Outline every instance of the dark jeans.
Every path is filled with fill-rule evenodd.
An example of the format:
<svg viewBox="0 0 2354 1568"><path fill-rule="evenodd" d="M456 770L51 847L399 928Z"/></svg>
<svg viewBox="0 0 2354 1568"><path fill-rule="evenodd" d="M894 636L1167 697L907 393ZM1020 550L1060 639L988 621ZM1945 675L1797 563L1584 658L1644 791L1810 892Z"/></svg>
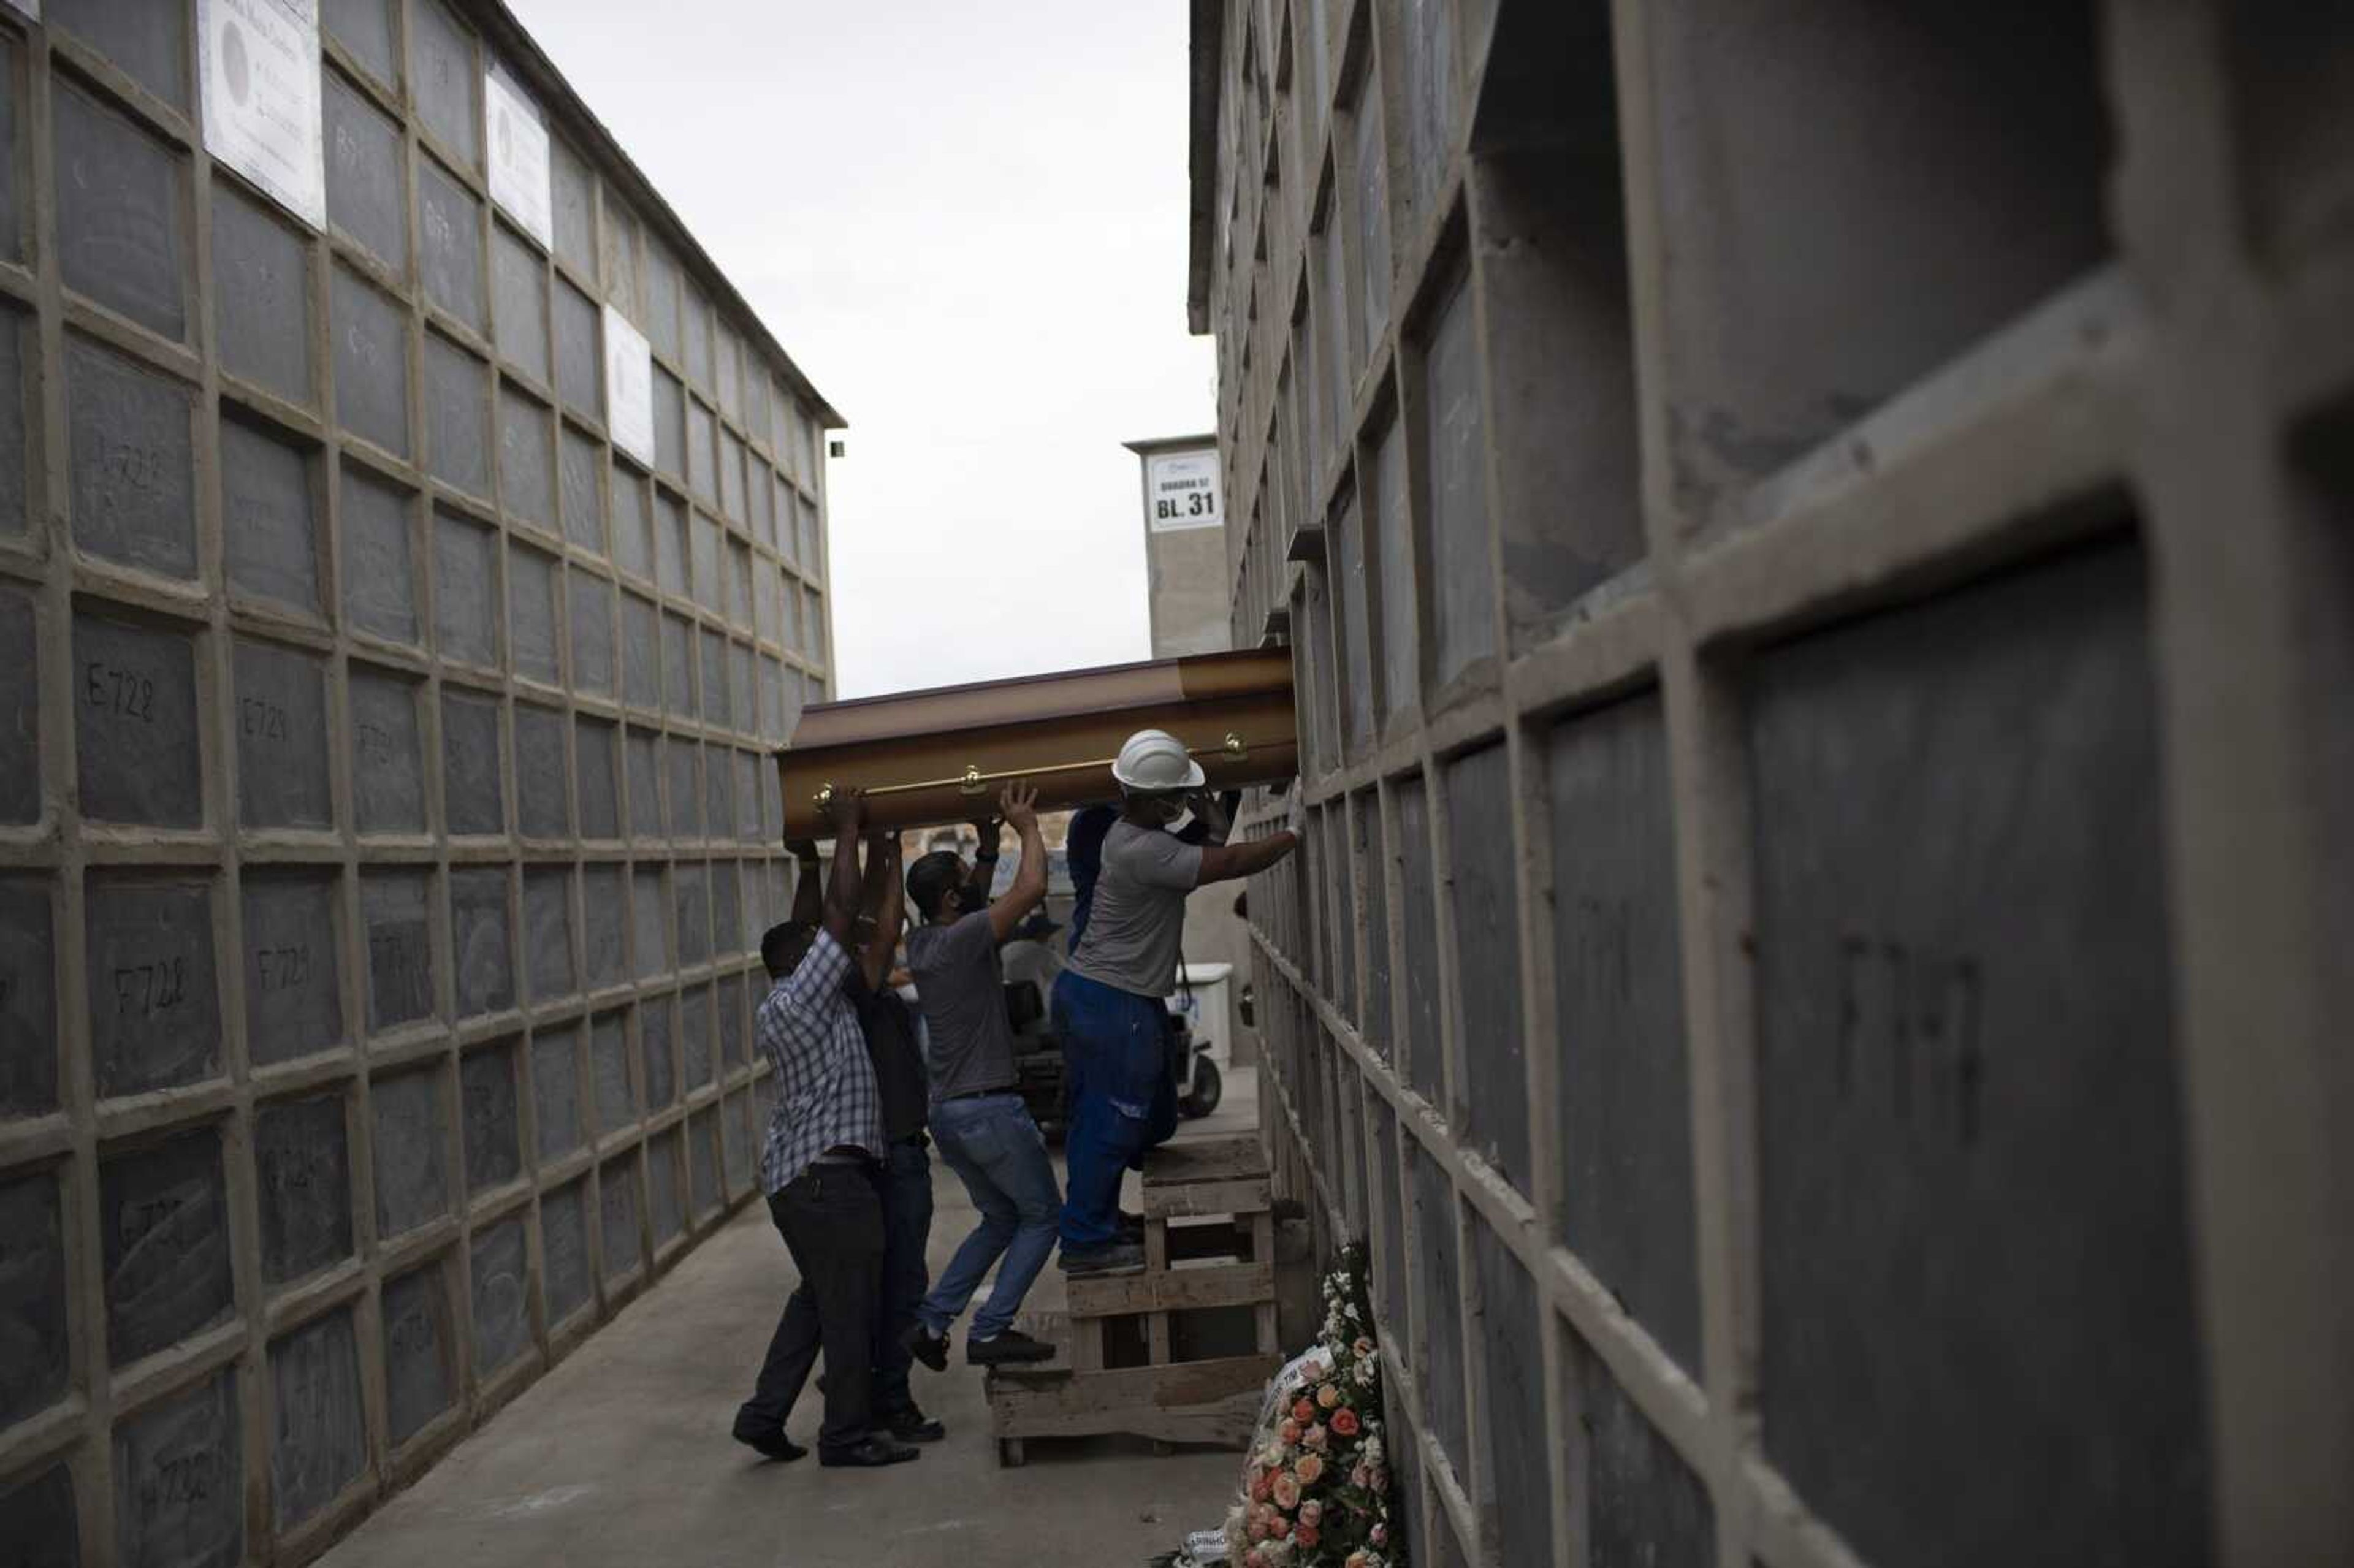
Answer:
<svg viewBox="0 0 2354 1568"><path fill-rule="evenodd" d="M908 1376L913 1357L902 1341L930 1281L925 1255L933 1214L930 1160L919 1137L893 1144L874 1179L882 1208L885 1236L874 1361L873 1408L883 1418L913 1405Z"/></svg>
<svg viewBox="0 0 2354 1568"><path fill-rule="evenodd" d="M991 1339L1012 1325L1024 1297L1055 1248L1061 1194L1042 1135L1017 1093L943 1101L931 1108L931 1122L943 1159L960 1177L981 1218L962 1243L919 1313L933 1334L941 1336L964 1309L992 1266L998 1266L996 1282L989 1298L973 1317L970 1332L975 1339Z"/></svg>
<svg viewBox="0 0 2354 1568"><path fill-rule="evenodd" d="M801 1277L772 1336L753 1396L738 1410L738 1429L780 1432L822 1346L828 1365L819 1448L837 1451L860 1443L871 1430L870 1370L884 1242L884 1216L875 1177L855 1165L817 1165L769 1198L771 1213Z"/></svg>
<svg viewBox="0 0 2354 1568"><path fill-rule="evenodd" d="M1159 1000L1120 991L1066 969L1057 980L1054 1001L1055 1020L1065 1044L1072 1109L1066 1135L1067 1197L1060 1217L1060 1236L1066 1251L1099 1247L1118 1238L1119 1193L1125 1171L1140 1163L1144 1152L1172 1137L1178 1122L1175 1092L1167 1067L1162 1004Z"/></svg>

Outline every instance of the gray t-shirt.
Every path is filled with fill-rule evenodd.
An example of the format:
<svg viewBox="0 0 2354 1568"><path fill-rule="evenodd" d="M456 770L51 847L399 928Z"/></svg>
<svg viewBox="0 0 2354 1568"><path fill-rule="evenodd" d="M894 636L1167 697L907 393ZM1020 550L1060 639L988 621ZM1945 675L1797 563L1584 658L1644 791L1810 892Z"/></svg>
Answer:
<svg viewBox="0 0 2354 1568"><path fill-rule="evenodd" d="M967 913L950 924L927 923L913 929L906 939L907 956L928 1034L931 1099L936 1103L956 1094L1014 1087L1018 1082L1013 1035L1005 1005L997 944L987 911Z"/></svg>
<svg viewBox="0 0 2354 1568"><path fill-rule="evenodd" d="M1161 998L1172 993L1182 942L1186 896L1198 883L1203 851L1163 831L1140 827L1123 820L1114 824L1104 840L1091 914L1069 968L1103 984L1142 996Z"/></svg>

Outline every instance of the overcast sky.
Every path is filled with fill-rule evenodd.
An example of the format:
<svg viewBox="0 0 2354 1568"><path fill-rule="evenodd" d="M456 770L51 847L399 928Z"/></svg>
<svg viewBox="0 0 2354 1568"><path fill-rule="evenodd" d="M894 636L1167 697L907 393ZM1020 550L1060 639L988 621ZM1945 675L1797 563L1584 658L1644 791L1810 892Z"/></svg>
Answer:
<svg viewBox="0 0 2354 1568"><path fill-rule="evenodd" d="M898 0L868 5L787 0L509 0L521 19L813 381L849 421L847 457L830 465L832 569L840 694L854 695L1149 657L1137 461L1122 440L1208 430L1214 420L1214 356L1185 326L1187 42L1183 5L1088 0Z"/></svg>

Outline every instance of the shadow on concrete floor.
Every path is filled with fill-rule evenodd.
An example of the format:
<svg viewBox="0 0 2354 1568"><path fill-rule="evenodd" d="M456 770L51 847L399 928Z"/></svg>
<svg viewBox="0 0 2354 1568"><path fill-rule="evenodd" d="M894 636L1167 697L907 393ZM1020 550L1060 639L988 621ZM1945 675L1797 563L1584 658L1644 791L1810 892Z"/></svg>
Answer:
<svg viewBox="0 0 2354 1568"><path fill-rule="evenodd" d="M763 1464L727 1432L795 1276L762 1204L737 1215L652 1288L321 1560L327 1568L646 1568L650 1565L769 1564L779 1568L1133 1568L1222 1517L1241 1466L1238 1454L1196 1448L1157 1457L1147 1443L1120 1437L1030 1442L1026 1468L1001 1470L988 1430L981 1372L963 1364L960 1331L946 1374L917 1369L917 1396L950 1431L917 1462L874 1473L821 1469L813 1457L785 1466ZM935 1162L937 1209L929 1255L937 1272L976 1219L955 1175ZM1233 1070L1219 1113L1182 1129L1181 1138L1256 1128L1256 1072ZM789 1425L797 1441L813 1442L820 1405L812 1385ZM1050 1263L1027 1305L1059 1309L1064 1301L1062 1276Z"/></svg>

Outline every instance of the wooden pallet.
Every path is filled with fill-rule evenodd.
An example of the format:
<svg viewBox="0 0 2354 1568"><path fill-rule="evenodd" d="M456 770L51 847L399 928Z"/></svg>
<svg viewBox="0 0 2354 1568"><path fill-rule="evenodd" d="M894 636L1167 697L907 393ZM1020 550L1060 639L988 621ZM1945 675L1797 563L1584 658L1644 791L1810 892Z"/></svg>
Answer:
<svg viewBox="0 0 2354 1568"><path fill-rule="evenodd" d="M1277 1342L1270 1192L1265 1160L1254 1137L1171 1144L1147 1156L1143 1185L1146 1259L1141 1269L1074 1277L1067 1282L1068 1312L1025 1314L1024 1330L1058 1346L1053 1361L991 1369L986 1386L1002 1464L1021 1465L1027 1437L1132 1433L1161 1444L1200 1443L1239 1448L1247 1445L1267 1381L1282 1364Z"/></svg>

